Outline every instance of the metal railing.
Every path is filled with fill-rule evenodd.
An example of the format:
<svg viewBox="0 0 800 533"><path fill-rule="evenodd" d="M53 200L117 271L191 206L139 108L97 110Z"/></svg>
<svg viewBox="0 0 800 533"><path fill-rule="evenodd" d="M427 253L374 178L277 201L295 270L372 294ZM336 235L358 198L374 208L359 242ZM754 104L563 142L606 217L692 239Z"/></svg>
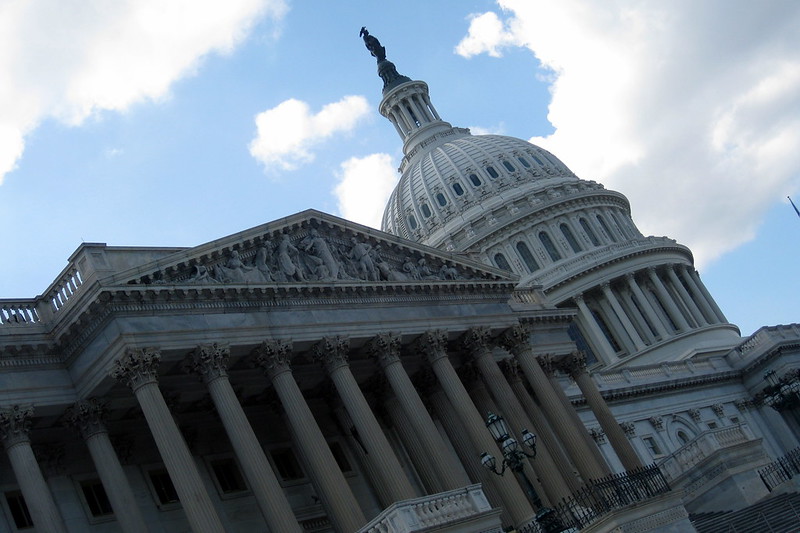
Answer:
<svg viewBox="0 0 800 533"><path fill-rule="evenodd" d="M800 474L800 448L795 448L785 455L779 458L774 462L759 470L759 475L767 488L771 492L778 486L787 481Z"/></svg>

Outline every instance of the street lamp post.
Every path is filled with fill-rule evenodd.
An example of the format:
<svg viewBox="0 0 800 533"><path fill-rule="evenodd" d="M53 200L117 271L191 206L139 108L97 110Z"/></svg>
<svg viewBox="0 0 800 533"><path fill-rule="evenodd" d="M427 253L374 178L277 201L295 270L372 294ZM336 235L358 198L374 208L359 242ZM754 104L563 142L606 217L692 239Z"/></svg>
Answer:
<svg viewBox="0 0 800 533"><path fill-rule="evenodd" d="M497 462L494 456L485 451L481 455L481 464L486 468L496 474L502 476L507 469L512 470L524 486L530 500L537 511L536 520L546 533L557 533L563 531L563 527L554 510L544 506L533 485L524 470L524 459L536 457L536 436L526 429L522 430L522 442L532 453L528 453L520 448L518 441L510 436L506 423L502 416L489 413L486 423L487 428L500 447L503 454L503 459L500 470L497 469Z"/></svg>

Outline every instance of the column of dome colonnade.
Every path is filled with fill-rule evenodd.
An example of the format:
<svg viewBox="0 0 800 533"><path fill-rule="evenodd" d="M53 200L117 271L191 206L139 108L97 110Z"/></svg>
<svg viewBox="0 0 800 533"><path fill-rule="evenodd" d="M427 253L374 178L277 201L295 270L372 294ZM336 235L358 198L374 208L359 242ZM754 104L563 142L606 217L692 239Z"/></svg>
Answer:
<svg viewBox="0 0 800 533"><path fill-rule="evenodd" d="M177 494L193 532L200 533L224 532L225 530L199 474L197 466L179 429L168 408L158 385L158 367L161 355L157 348L146 348L142 349L127 349L123 356L115 361L111 376L129 387L136 397Z"/></svg>
<svg viewBox="0 0 800 533"><path fill-rule="evenodd" d="M488 328L479 327L470 329L462 338L462 343L478 370L496 403L499 410L515 432L518 441L523 430L534 427L493 355L494 343ZM539 445L535 461L529 461L540 482L544 491L541 495L542 499L551 506L570 496L571 492L559 472L546 445Z"/></svg>
<svg viewBox="0 0 800 533"><path fill-rule="evenodd" d="M442 491L448 491L467 486L471 482L459 460L450 452L401 362L400 353L400 337L396 334L388 332L373 337L366 346L371 356L377 360L403 413L403 419L411 426L423 452L429 459L428 463L436 475L436 480Z"/></svg>
<svg viewBox="0 0 800 533"><path fill-rule="evenodd" d="M213 403L219 415L245 477L266 523L271 531L300 532L301 528L284 493L231 385L227 372L230 350L228 346L213 343L197 346L184 360L184 370L200 377L207 387Z"/></svg>
<svg viewBox="0 0 800 533"><path fill-rule="evenodd" d="M571 408L566 407L561 401L544 371L541 367L531 347L529 329L519 324L508 329L499 339L503 346L515 356L527 379L539 399L546 417L584 481L600 478L609 473L607 465L598 461L595 453L587 443L583 434L588 434L582 424L576 425L570 413Z"/></svg>
<svg viewBox="0 0 800 533"><path fill-rule="evenodd" d="M32 406L11 405L0 409L0 435L22 495L31 513L35 527L42 531L57 533L66 533L66 527L52 494L43 476L31 446L29 431L34 411Z"/></svg>
<svg viewBox="0 0 800 533"><path fill-rule="evenodd" d="M427 358L438 383L448 400L453 412L461 424L461 429L472 444L475 464L479 464L479 457L482 452L487 452L499 457L503 457L498 446L487 429L484 421L452 365L447 354L445 333L439 331L428 331L415 342L413 349ZM488 481L502 501L504 509L510 516L515 525L521 525L530 520L534 511L514 476L497 476L486 470L480 473L480 478L484 483Z"/></svg>
<svg viewBox="0 0 800 533"><path fill-rule="evenodd" d="M86 444L119 526L124 533L139 533L148 529L141 511L118 457L113 447L105 424L106 412L106 405L101 399L89 398L77 402L68 408L65 414L66 420L79 431Z"/></svg>
<svg viewBox="0 0 800 533"><path fill-rule="evenodd" d="M289 340L270 339L265 341L253 351L258 363L263 368L273 387L285 412L293 437L293 443L298 447L302 459L308 468L308 474L332 523L338 531L356 531L366 523L363 513L332 453L291 371L292 346Z"/></svg>
<svg viewBox="0 0 800 533"><path fill-rule="evenodd" d="M349 367L349 340L340 336L324 337L312 347L313 358L322 363L335 387L348 414L370 459L374 458L371 463L379 479L374 480L386 490L392 502L418 497L395 454Z"/></svg>
<svg viewBox="0 0 800 533"><path fill-rule="evenodd" d="M576 352L568 356L562 364L563 369L574 379L584 396L588 404L606 435L617 456L626 470L633 470L644 466L627 437L612 413L605 400L598 389L596 384L586 370L585 355Z"/></svg>

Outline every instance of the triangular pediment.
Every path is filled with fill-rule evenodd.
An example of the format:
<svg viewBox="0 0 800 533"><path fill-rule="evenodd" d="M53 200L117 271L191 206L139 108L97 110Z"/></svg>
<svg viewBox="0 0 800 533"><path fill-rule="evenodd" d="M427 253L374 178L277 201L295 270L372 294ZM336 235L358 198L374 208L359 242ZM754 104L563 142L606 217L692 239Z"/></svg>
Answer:
<svg viewBox="0 0 800 533"><path fill-rule="evenodd" d="M371 283L478 281L514 282L515 278L508 273L480 263L410 241L315 210L309 210L192 248L184 249L153 262L114 275L110 281L116 285L199 285L264 284L304 284Z"/></svg>

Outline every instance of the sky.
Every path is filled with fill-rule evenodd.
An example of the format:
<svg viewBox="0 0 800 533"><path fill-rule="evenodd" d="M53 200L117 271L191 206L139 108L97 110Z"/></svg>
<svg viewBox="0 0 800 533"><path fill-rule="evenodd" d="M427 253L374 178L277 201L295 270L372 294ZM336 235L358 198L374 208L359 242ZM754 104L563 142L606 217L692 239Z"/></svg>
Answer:
<svg viewBox="0 0 800 533"><path fill-rule="evenodd" d="M746 336L762 325L800 322L794 301L800 294L800 220L786 198L800 196L800 7L795 0L674 0L669 2L622 0L463 0L364 2L245 0L0 0L0 298L31 298L44 292L82 241L119 246L195 246L311 207L378 228L385 201L397 180L402 144L392 125L377 112L382 90L375 63L357 34L363 25L379 38L401 74L428 82L433 104L444 120L477 133L497 133L526 139L553 152L582 178L597 181L628 196L635 222L645 235L667 235L692 248L699 273L727 316Z"/></svg>

